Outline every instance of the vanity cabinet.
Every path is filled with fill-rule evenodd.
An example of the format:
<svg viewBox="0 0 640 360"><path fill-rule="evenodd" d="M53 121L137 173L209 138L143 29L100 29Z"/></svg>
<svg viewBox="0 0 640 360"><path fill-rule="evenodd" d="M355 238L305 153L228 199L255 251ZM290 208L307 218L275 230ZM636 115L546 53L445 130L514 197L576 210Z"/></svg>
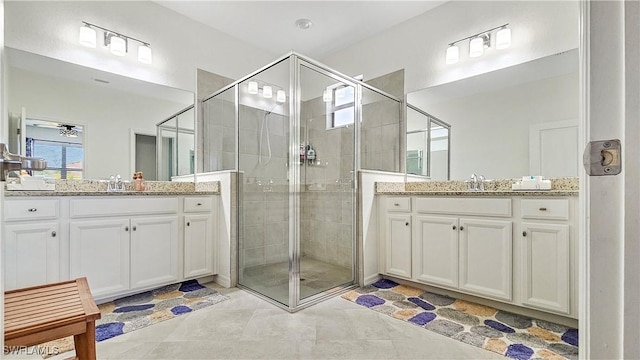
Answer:
<svg viewBox="0 0 640 360"><path fill-rule="evenodd" d="M130 220L128 218L118 219L71 221L70 226L70 278L87 277L93 296L98 297L115 293L121 293L127 291L130 287Z"/></svg>
<svg viewBox="0 0 640 360"><path fill-rule="evenodd" d="M217 228L217 214L216 210L218 205L217 198L209 197L185 197L184 202L184 271L184 278L193 278L216 274L215 261L216 252L215 245L215 238L213 234L213 229Z"/></svg>
<svg viewBox="0 0 640 360"><path fill-rule="evenodd" d="M155 197L151 198L133 197L117 198L83 198L70 200L70 274L72 278L87 277L94 297L123 293L129 290L144 289L179 281L181 277L180 270L179 236L178 225L179 199L175 197ZM131 216L122 217L123 213Z"/></svg>
<svg viewBox="0 0 640 360"><path fill-rule="evenodd" d="M106 194L102 196L81 196L11 197L4 200L3 259L6 290L50 283L86 276L93 295L98 300L110 299L189 279L215 275L217 271L216 265L217 221L219 197L211 195L186 195L180 196Z"/></svg>
<svg viewBox="0 0 640 360"><path fill-rule="evenodd" d="M568 198L481 197L379 196L380 220L379 224L381 273L437 287L566 316L577 317L575 251L572 239L575 226L571 225L574 202Z"/></svg>
<svg viewBox="0 0 640 360"><path fill-rule="evenodd" d="M5 199L4 204L4 247L3 251L4 275L4 290L8 290L67 280L67 271L62 256L62 248L67 242L66 233L62 231L59 221L60 204L58 200L52 199Z"/></svg>
<svg viewBox="0 0 640 360"><path fill-rule="evenodd" d="M414 199L415 214L414 241L412 257L413 265L413 279L425 283L449 288L495 299L511 301L512 295L512 221L494 218L511 217L511 199L479 198L419 198Z"/></svg>
<svg viewBox="0 0 640 360"><path fill-rule="evenodd" d="M568 199L523 199L521 203L521 215L520 234L522 241L520 260L522 267L522 303L527 306L563 314L569 314L571 310L570 302L572 295L571 270L575 267L572 265L571 230L569 223L569 209L570 205Z"/></svg>

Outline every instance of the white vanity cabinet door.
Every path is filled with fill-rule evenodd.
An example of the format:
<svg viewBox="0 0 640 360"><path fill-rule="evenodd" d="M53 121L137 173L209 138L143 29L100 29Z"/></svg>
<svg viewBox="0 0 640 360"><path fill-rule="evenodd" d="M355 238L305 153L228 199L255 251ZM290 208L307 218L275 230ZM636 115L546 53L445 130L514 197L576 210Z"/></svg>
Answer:
<svg viewBox="0 0 640 360"><path fill-rule="evenodd" d="M413 239L413 278L418 281L430 284L444 286L453 288L457 288L458 284L458 219L453 217L425 216L417 215L413 225L414 230Z"/></svg>
<svg viewBox="0 0 640 360"><path fill-rule="evenodd" d="M188 215L184 216L184 278L192 278L201 276L214 275L214 258L215 254L214 245L214 237L212 231L212 216L209 214L205 215Z"/></svg>
<svg viewBox="0 0 640 360"><path fill-rule="evenodd" d="M130 222L128 218L122 219L76 221L70 222L70 278L87 277L92 294L96 298L103 296L127 291L129 287Z"/></svg>
<svg viewBox="0 0 640 360"><path fill-rule="evenodd" d="M386 216L386 253L385 270L387 274L407 278L411 278L412 262L412 242L411 235L412 231L410 214L402 214L388 213Z"/></svg>
<svg viewBox="0 0 640 360"><path fill-rule="evenodd" d="M523 245L521 254L522 278L523 305L564 314L570 314L570 249L569 226L564 224L529 223L524 221L521 225Z"/></svg>
<svg viewBox="0 0 640 360"><path fill-rule="evenodd" d="M165 284L178 281L180 276L178 263L179 255L178 216L168 216L131 219L131 288L133 289Z"/></svg>
<svg viewBox="0 0 640 360"><path fill-rule="evenodd" d="M512 222L508 221L460 218L459 222L460 246L459 288L468 292L497 299L511 301L512 295Z"/></svg>
<svg viewBox="0 0 640 360"><path fill-rule="evenodd" d="M44 223L14 224L5 226L4 255L5 283L5 290L34 286L61 281L60 274L60 243L59 226L57 222Z"/></svg>

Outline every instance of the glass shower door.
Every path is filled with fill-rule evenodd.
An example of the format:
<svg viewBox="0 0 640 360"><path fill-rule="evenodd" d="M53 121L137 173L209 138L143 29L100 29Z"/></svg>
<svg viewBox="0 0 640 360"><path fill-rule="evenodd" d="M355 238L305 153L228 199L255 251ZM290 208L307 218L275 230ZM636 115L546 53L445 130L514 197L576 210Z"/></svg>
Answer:
<svg viewBox="0 0 640 360"><path fill-rule="evenodd" d="M290 274L289 249L290 242L289 229L289 143L289 60L285 60L238 84L238 188L239 284L280 303L286 307L290 306L289 287Z"/></svg>
<svg viewBox="0 0 640 360"><path fill-rule="evenodd" d="M299 267L300 271L299 292L301 301L311 301L314 296L345 285L350 285L355 281L354 266L354 233L355 193L354 189L355 165L354 153L355 145L356 90L354 86L309 64L301 62L299 75L300 103L300 187L299 194L300 214Z"/></svg>

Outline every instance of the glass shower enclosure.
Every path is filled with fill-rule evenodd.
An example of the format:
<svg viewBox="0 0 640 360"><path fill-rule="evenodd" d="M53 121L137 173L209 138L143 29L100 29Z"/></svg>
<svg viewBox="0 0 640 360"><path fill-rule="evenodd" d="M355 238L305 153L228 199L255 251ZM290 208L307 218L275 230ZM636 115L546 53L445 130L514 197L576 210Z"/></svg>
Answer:
<svg viewBox="0 0 640 360"><path fill-rule="evenodd" d="M390 105L384 115L393 117L398 126L396 136L400 135L401 100L344 75L299 54L292 53L233 83L203 100L203 115L207 130L210 166L236 170L238 285L290 311L306 307L357 284L357 171L360 165L360 135L368 121L361 118L363 89L376 95L370 97L374 103L386 102Z"/></svg>

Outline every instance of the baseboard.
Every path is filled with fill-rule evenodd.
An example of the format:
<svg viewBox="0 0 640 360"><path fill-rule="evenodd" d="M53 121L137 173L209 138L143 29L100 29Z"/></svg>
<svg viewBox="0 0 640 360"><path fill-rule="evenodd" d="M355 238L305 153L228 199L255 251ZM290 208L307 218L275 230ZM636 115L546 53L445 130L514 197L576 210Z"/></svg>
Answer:
<svg viewBox="0 0 640 360"><path fill-rule="evenodd" d="M213 281L222 286L226 288L230 288L231 286L231 280L229 276L225 276L220 274L213 276Z"/></svg>
<svg viewBox="0 0 640 360"><path fill-rule="evenodd" d="M364 286L369 285L381 279L383 277L379 274L373 274L364 278Z"/></svg>

